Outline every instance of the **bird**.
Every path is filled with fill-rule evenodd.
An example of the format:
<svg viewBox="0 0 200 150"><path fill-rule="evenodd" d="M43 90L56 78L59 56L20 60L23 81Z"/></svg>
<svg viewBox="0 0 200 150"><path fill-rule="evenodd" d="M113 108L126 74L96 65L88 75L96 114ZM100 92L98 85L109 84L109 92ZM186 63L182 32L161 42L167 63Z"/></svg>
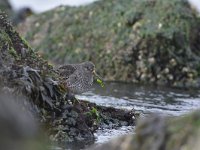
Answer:
<svg viewBox="0 0 200 150"><path fill-rule="evenodd" d="M95 69L95 66L91 61L87 61L82 63L76 64L66 64L59 67L58 67L57 71L61 77L63 77L64 80L64 84L66 88L67 88L69 93L74 95L75 94L80 94L86 92L92 87L94 79L94 76L102 80L102 78L96 73Z"/></svg>

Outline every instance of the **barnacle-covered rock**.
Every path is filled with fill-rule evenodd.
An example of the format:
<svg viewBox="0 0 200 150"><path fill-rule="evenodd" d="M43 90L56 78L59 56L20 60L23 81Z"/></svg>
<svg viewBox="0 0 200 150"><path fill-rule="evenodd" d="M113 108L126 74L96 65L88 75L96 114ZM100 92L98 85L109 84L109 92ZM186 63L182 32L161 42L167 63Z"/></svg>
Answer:
<svg viewBox="0 0 200 150"><path fill-rule="evenodd" d="M200 20L199 16L186 0L144 0L140 1L136 0L102 0L86 6L76 7L65 7L63 6L36 16L29 18L25 23L20 25L18 29L33 46L41 50L45 56L57 63L65 63L80 62L84 60L90 60L94 62L101 76L108 80L147 83L151 83L167 85L178 87L199 87L199 75L200 61L199 44ZM190 68L186 73L182 68Z"/></svg>

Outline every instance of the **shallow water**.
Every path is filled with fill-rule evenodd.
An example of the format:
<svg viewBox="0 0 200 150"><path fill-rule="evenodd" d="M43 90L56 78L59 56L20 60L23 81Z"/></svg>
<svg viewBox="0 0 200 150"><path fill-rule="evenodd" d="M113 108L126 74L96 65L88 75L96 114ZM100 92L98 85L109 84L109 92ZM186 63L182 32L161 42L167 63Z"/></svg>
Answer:
<svg viewBox="0 0 200 150"><path fill-rule="evenodd" d="M99 85L95 85L92 90L88 92L78 96L77 97L81 99L88 100L91 102L94 102L100 105L107 106L111 106L117 108L121 108L129 110L134 109L140 112L145 116L146 114L155 113L167 116L178 116L194 110L200 108L200 94L198 90L192 91L168 88L164 87L142 86L132 84L120 83L106 83L104 88L99 87ZM133 133L134 127L124 127L117 129L111 129L99 130L95 133L96 139L97 144L106 142L110 139L117 137L121 135Z"/></svg>

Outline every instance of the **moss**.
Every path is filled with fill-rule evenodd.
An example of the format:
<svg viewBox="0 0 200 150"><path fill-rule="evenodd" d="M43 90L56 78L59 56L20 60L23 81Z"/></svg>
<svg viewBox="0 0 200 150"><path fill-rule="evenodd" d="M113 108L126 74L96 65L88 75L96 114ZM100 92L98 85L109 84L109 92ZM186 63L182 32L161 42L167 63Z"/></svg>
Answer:
<svg viewBox="0 0 200 150"><path fill-rule="evenodd" d="M92 107L90 111L85 113L87 114L86 115L95 121L92 122L96 124L97 122L97 124L100 123L100 118L101 120L100 113L96 108Z"/></svg>
<svg viewBox="0 0 200 150"><path fill-rule="evenodd" d="M16 58L14 59L18 59L18 56L16 52L12 47L9 51L10 54L14 57Z"/></svg>

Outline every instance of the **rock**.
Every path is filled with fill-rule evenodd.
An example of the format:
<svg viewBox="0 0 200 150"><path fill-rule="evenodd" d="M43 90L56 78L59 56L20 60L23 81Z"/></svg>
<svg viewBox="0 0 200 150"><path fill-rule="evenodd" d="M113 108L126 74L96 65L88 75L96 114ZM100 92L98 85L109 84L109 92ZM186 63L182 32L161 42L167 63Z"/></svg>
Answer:
<svg viewBox="0 0 200 150"><path fill-rule="evenodd" d="M129 135L121 137L122 138L115 139L105 144L95 147L91 148L91 150L99 150L103 149L116 150L159 150L176 150L180 149L191 150L195 150L199 149L200 131L200 110L197 111L184 116L171 118L167 118L156 115L146 118L138 124L134 135Z"/></svg>
<svg viewBox="0 0 200 150"><path fill-rule="evenodd" d="M182 87L200 87L199 82L197 82L199 77L200 57L199 49L200 49L199 41L200 21L199 15L192 9L187 1L173 0L169 1L161 0L142 1L134 0L102 0L86 6L76 7L65 7L63 6L36 16L31 17L18 27L18 31L23 34L32 46L36 47L40 52L51 60L57 63L68 63L81 62L87 60L93 61L96 65L97 70L101 76L105 77L105 80L123 81L140 83L168 85L178 87L175 83L179 82ZM186 84L189 75L183 73L181 69L190 67L189 74L193 75L193 84ZM165 68L168 68L167 73Z"/></svg>
<svg viewBox="0 0 200 150"><path fill-rule="evenodd" d="M0 135L0 149L9 150L17 150L34 149L38 149L39 147L42 149L47 149L47 146L44 145L44 139L40 138L39 135L38 125L35 116L32 112L30 108L31 108L31 104L29 102L25 97L21 96L13 96L12 91L13 93L12 89L6 88L2 89L2 85L1 84L0 91L0 130L1 134ZM40 135L44 134L40 130Z"/></svg>
<svg viewBox="0 0 200 150"><path fill-rule="evenodd" d="M29 45L13 28L11 24L1 12L0 14L0 83L0 87L7 89L16 97L21 96L25 97L31 105L30 107L24 104L27 109L37 117L36 119L39 125L39 126L46 127L45 130L46 134L49 135L51 140L68 142L78 139L82 140L89 139L90 141L94 141L94 133L106 120L110 121L112 119L121 121L125 121L130 125L134 125L136 119L133 119L134 111L128 111L111 108L102 107L95 104L84 101L74 104L67 98L68 91L63 85L63 81L62 79L48 62L42 58L39 54L35 53Z"/></svg>

